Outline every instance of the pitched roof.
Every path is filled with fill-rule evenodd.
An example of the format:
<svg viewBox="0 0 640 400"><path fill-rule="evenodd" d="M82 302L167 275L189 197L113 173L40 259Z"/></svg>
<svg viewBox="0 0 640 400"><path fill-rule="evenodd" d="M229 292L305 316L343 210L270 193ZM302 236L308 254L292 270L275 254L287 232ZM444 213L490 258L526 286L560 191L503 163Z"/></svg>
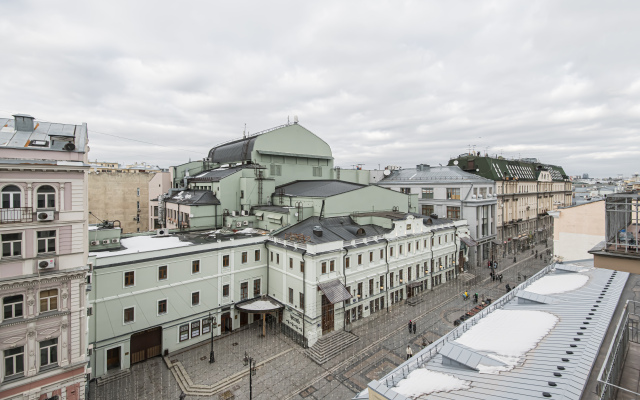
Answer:
<svg viewBox="0 0 640 400"><path fill-rule="evenodd" d="M44 150L61 150L79 152L84 152L87 138L87 133L86 124L79 125L56 123L33 120L33 130L24 131L16 130L15 118L0 118L0 147L21 148ZM65 150L64 146L72 142L75 146L75 150ZM34 118L24 114L16 114L15 117L21 117Z"/></svg>
<svg viewBox="0 0 640 400"><path fill-rule="evenodd" d="M242 165L234 167L226 168L220 168L212 170L205 171L187 179L190 181L199 182L214 182L219 181L226 177L236 173L243 169L249 167L246 165Z"/></svg>
<svg viewBox="0 0 640 400"><path fill-rule="evenodd" d="M496 181L516 178L522 180L537 180L541 171L549 171L553 181L562 181L568 178L562 167L558 166L525 160L510 160L485 156L464 155L449 161L448 166L459 165L462 170L467 171L482 177Z"/></svg>
<svg viewBox="0 0 640 400"><path fill-rule="evenodd" d="M398 183L403 183L408 181L417 183L430 182L457 182L482 183L491 184L492 180L470 173L464 171L457 166L425 166L419 168L411 168L391 171L390 175L383 178L378 184L379 185Z"/></svg>
<svg viewBox="0 0 640 400"><path fill-rule="evenodd" d="M355 239L381 235L392 230L386 229L376 225L360 225L356 223L348 216L333 217L320 219L319 217L315 216L306 219L275 234L276 237L284 239L286 235L291 233L302 234L308 238L308 242L313 244L324 243L339 241L349 241ZM322 231L322 236L317 236L312 232L318 225Z"/></svg>
<svg viewBox="0 0 640 400"><path fill-rule="evenodd" d="M301 197L328 197L344 193L365 187L365 185L336 180L314 180L304 181L300 180L276 187L276 196L282 192L284 196Z"/></svg>
<svg viewBox="0 0 640 400"><path fill-rule="evenodd" d="M204 205L220 205L221 203L217 198L211 191L205 190L183 190L174 195L166 201L172 203L187 205L193 205L197 206Z"/></svg>

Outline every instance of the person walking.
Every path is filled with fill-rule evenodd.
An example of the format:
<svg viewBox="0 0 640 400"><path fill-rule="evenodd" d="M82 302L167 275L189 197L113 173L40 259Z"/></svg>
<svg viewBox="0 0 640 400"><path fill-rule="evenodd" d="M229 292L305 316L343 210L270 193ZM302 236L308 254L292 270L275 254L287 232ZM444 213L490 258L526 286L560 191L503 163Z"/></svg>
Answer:
<svg viewBox="0 0 640 400"><path fill-rule="evenodd" d="M503 275L501 274L498 275L499 280L500 284L502 281Z"/></svg>
<svg viewBox="0 0 640 400"><path fill-rule="evenodd" d="M468 297L468 293L469 292L465 291L463 297L465 301L467 300L469 296Z"/></svg>
<svg viewBox="0 0 640 400"><path fill-rule="evenodd" d="M407 360L408 360L412 357L413 353L411 348L410 345L408 345L406 351L407 356Z"/></svg>
<svg viewBox="0 0 640 400"><path fill-rule="evenodd" d="M511 288L509 284L507 283L506 285L506 289L507 293L511 291Z"/></svg>
<svg viewBox="0 0 640 400"><path fill-rule="evenodd" d="M414 320L413 325L413 334L416 334L416 323Z"/></svg>
<svg viewBox="0 0 640 400"><path fill-rule="evenodd" d="M410 320L408 324L409 333L411 333L412 329L412 321Z"/></svg>
<svg viewBox="0 0 640 400"><path fill-rule="evenodd" d="M474 303L478 304L476 303L478 303L478 293L475 293L474 296Z"/></svg>
<svg viewBox="0 0 640 400"><path fill-rule="evenodd" d="M492 280L495 281L496 280L496 276L495 271L492 275Z"/></svg>

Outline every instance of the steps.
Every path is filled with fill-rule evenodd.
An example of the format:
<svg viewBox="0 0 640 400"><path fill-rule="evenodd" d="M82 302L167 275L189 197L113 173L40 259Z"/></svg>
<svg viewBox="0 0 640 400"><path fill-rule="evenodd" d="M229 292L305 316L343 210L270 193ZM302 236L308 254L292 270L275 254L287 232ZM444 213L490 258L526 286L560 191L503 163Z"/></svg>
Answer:
<svg viewBox="0 0 640 400"><path fill-rule="evenodd" d="M111 372L106 375L100 377L96 379L96 386L101 386L109 383L123 378L127 376L131 373L131 369L124 369L126 370L122 370L115 372Z"/></svg>
<svg viewBox="0 0 640 400"><path fill-rule="evenodd" d="M304 351L313 361L320 365L326 362L339 354L353 343L359 340L359 337L352 333L344 331L337 331L323 336L311 347Z"/></svg>
<svg viewBox="0 0 640 400"><path fill-rule="evenodd" d="M426 300L426 296L418 295L417 296L413 296L405 301L410 306L415 306L420 303L424 302Z"/></svg>

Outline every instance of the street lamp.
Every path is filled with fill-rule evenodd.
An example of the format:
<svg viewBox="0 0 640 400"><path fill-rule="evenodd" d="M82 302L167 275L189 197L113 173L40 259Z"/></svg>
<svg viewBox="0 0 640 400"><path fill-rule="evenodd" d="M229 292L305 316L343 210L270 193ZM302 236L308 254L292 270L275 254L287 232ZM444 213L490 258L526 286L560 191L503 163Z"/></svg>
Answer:
<svg viewBox="0 0 640 400"><path fill-rule="evenodd" d="M251 357L249 357L245 350L245 355L243 359L244 366L250 365L249 366L250 388L250 395L249 400L252 400L252 377L256 372L256 361Z"/></svg>
<svg viewBox="0 0 640 400"><path fill-rule="evenodd" d="M211 348L209 362L210 364L215 362L215 359L213 347L213 340L214 336L213 333L213 328L216 322L216 318L211 316L211 313L209 313L209 318L211 337Z"/></svg>

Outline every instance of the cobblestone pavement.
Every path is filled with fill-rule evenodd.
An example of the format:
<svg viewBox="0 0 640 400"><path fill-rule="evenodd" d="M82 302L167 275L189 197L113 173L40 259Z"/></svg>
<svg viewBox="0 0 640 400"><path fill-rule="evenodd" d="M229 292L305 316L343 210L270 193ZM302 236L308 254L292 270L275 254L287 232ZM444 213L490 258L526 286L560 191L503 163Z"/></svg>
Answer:
<svg viewBox="0 0 640 400"><path fill-rule="evenodd" d="M224 378L246 369L242 361L245 351L259 362L289 349L293 349L260 367L252 379L252 399L350 399L372 380L381 378L404 360L407 343L412 346L414 353L420 349L423 339L431 342L453 329L453 321L475 305L472 300L463 301L461 294L466 290L472 295L477 292L480 298L496 299L504 294L506 282L514 287L547 265L528 251L518 254L516 264L512 257L500 259L497 272L504 274L502 282L490 280L488 267L479 267L461 275L456 279L419 294L421 302L413 306L401 302L353 324L352 330L360 339L335 358L320 366L304 354L304 350L281 333L269 331L266 338L260 338L258 327L254 326L219 338L214 341L216 361L213 365L208 363L209 343L171 355L169 359L180 361L194 383L211 385ZM93 381L90 386L90 400L122 399L178 399L182 391L160 356L132 366L131 373L117 380L98 387ZM249 399L249 377L247 373L243 378L228 389L235 399ZM417 334L408 333L407 322L411 319L417 322ZM205 399L221 399L220 393L209 397L187 395L188 400ZM538 252L544 252L544 246L537 246Z"/></svg>

